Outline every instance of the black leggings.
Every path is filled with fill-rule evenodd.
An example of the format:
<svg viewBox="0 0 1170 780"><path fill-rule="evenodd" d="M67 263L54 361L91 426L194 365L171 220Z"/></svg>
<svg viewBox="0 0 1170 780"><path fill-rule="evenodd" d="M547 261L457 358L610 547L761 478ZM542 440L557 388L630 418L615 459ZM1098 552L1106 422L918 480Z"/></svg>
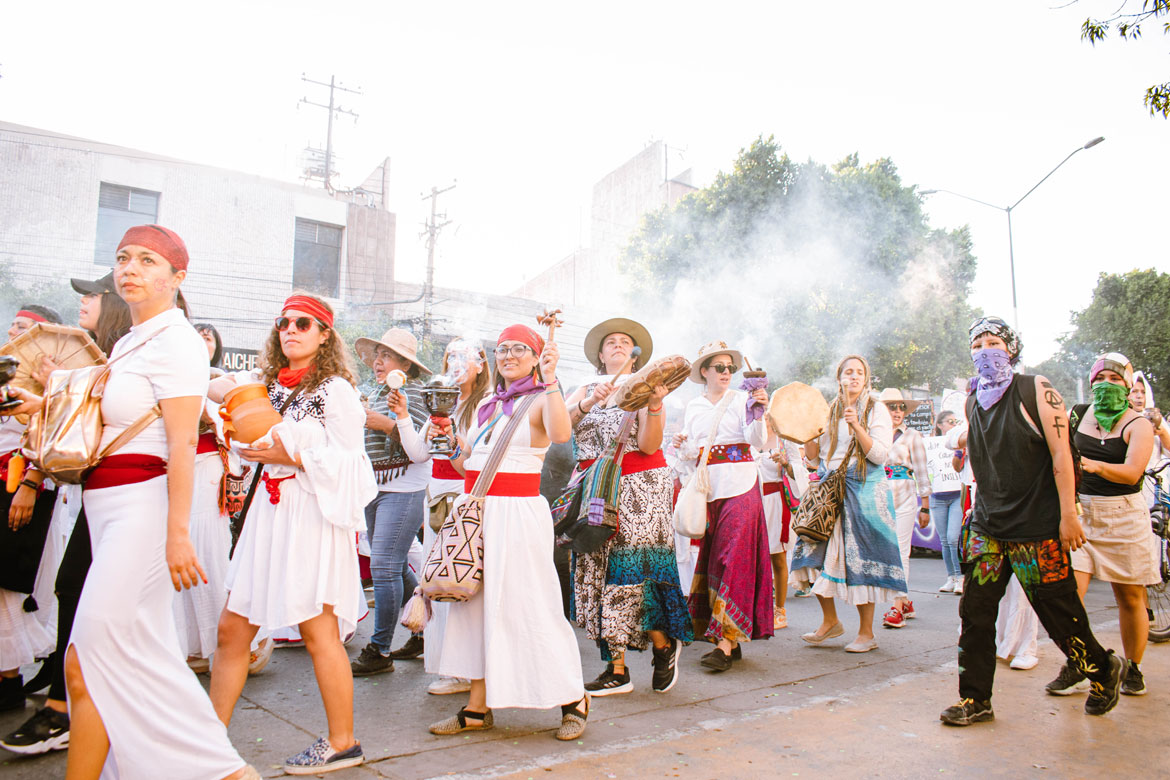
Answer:
<svg viewBox="0 0 1170 780"><path fill-rule="evenodd" d="M959 696L983 702L991 699L996 660L996 622L1000 601L1014 572L1043 626L1054 642L1086 677L1096 682L1107 681L1111 665L1110 653L1100 646L1091 631L1086 611L1078 593L1068 553L1063 550L1059 539L1017 543L998 540L972 532L965 526L961 543L961 554L965 576L960 608L962 628L959 643Z"/></svg>
<svg viewBox="0 0 1170 780"><path fill-rule="evenodd" d="M66 688L64 671L64 659L83 586L92 561L91 540L84 507L80 512L61 561L55 585L58 602L58 630L56 651L51 654L47 662L51 665L52 677L48 694L48 698L62 701L66 700Z"/></svg>

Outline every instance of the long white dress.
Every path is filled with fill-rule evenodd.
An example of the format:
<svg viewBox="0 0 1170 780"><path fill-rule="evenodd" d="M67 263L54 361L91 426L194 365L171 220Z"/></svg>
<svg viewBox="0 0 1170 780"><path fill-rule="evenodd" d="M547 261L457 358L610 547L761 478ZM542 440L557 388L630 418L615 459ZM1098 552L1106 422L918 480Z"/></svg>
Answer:
<svg viewBox="0 0 1170 780"><path fill-rule="evenodd" d="M439 675L469 679L485 679L488 707L545 709L574 702L584 695L579 651L573 630L563 614L559 582L553 559L553 535L549 503L540 494L522 497L489 495L485 500L483 517L484 573L481 590L467 602L450 603L437 666ZM520 422L497 473L539 474L547 447L531 447L530 424ZM467 471L481 471L509 418L503 417L492 432L491 442L477 442L464 464ZM478 424L464 438L473 443L480 433Z"/></svg>
<svg viewBox="0 0 1170 780"><path fill-rule="evenodd" d="M69 644L76 651L87 688L108 733L111 748L101 777L131 780L210 780L227 777L246 765L236 753L204 690L183 661L173 618L173 586L165 558L168 497L166 475L135 484L84 490L83 500L91 535L93 559L80 599ZM105 445L160 400L205 395L209 376L206 345L177 308L169 310L133 327L115 346L110 361L158 332L149 342L124 360L113 362L102 402ZM168 455L165 426L160 418L124 446L118 454Z"/></svg>
<svg viewBox="0 0 1170 780"><path fill-rule="evenodd" d="M196 454L190 528L190 535L196 554L207 577L207 587L188 589L176 595L174 606L175 619L181 647L186 657L210 658L216 649L218 621L227 597L225 582L231 542L230 519L219 510L219 492L223 466L219 451Z"/></svg>
<svg viewBox="0 0 1170 780"><path fill-rule="evenodd" d="M265 465L266 480L259 485L227 572L227 609L248 619L249 623L271 631L300 624L322 613L325 604L331 605L340 622L342 638L354 631L363 607L355 534L364 524L364 508L378 492L372 468L364 448L365 413L356 390L344 378L332 377L310 392L299 395L284 412L284 420L274 427L290 456L299 454L304 468ZM270 400L278 410L292 390L274 382L269 387Z"/></svg>

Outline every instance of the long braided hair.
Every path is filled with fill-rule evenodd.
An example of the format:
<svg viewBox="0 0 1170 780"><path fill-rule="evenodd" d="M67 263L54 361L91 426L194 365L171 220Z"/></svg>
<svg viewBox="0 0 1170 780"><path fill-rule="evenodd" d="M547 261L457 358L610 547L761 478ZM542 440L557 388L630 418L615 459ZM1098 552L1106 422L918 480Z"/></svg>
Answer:
<svg viewBox="0 0 1170 780"><path fill-rule="evenodd" d="M870 387L871 381L871 371L867 360L858 354L846 355L839 363L836 372L838 384L838 393L831 405L829 423L830 440L826 462L832 458L838 443L839 424L846 408L846 399L840 385L841 374L848 361L855 360L860 362L864 370L864 382L856 404L859 421L864 430L868 431L869 418L875 403ZM867 464L866 456L858 446L855 456L857 460L855 471L858 479L864 482L866 478ZM848 463L843 463L844 468L848 468Z"/></svg>

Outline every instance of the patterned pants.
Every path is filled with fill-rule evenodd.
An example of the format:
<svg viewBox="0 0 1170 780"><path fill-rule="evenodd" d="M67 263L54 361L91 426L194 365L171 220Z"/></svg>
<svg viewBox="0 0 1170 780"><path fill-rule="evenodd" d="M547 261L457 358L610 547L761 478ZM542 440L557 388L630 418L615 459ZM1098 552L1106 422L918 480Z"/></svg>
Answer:
<svg viewBox="0 0 1170 780"><path fill-rule="evenodd" d="M959 643L959 697L983 701L991 700L996 658L996 622L999 606L1013 571L1049 636L1082 673L1094 681L1105 682L1110 668L1109 652L1102 648L1092 634L1084 607L1078 595L1069 556L1062 548L1058 538L1034 542L1006 542L979 534L964 526L960 549L964 573L964 591L960 602L961 632Z"/></svg>

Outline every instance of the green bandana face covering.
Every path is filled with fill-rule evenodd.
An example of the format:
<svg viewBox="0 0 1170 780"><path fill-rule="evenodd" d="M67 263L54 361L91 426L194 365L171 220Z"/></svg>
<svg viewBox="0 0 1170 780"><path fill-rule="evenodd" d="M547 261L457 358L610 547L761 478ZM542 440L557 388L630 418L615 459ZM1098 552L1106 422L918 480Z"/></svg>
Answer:
<svg viewBox="0 0 1170 780"><path fill-rule="evenodd" d="M1094 415L1102 430L1109 431L1128 408L1128 390L1123 386L1104 381L1100 381L1092 386Z"/></svg>

